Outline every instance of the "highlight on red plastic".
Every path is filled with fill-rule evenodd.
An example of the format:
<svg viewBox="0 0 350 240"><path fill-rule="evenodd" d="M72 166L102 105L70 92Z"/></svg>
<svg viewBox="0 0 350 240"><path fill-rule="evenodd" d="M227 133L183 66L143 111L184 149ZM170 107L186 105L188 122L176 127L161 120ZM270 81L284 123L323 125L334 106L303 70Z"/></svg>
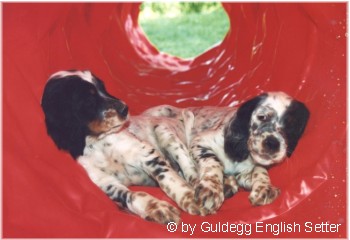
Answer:
<svg viewBox="0 0 350 240"><path fill-rule="evenodd" d="M194 59L184 60L158 52L147 40L138 24L139 3L3 3L3 10L3 135L3 237L213 237L346 237L346 13L346 3L223 3L230 20L231 27L223 42ZM42 92L48 77L54 72L68 69L88 69L104 80L110 92L127 102L133 114L137 114L149 107L161 104L171 104L179 107L213 105L222 106L234 106L247 99L266 91L283 91L306 104L311 112L311 117L305 132L293 156L282 164L269 170L272 182L283 191L272 205L254 207L248 202L248 192L240 192L225 202L216 215L201 217L182 214L182 223L174 229L146 221L118 209L89 179L84 171L65 153L58 150L46 133L43 115L40 106ZM157 188L133 187L133 189L146 191L161 199L171 201Z"/></svg>

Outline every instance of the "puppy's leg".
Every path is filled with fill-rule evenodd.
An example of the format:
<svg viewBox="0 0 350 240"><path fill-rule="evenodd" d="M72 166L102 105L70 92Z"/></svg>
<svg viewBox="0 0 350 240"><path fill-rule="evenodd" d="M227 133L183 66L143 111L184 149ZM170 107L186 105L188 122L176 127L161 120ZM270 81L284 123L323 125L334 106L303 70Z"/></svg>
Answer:
<svg viewBox="0 0 350 240"><path fill-rule="evenodd" d="M82 164L87 171L89 175L91 180L102 190L108 195L110 199L114 201L118 206L135 214L145 219L150 221L154 221L159 223L164 224L171 222L180 222L180 211L170 204L164 201L159 200L146 193L142 192L134 192L130 191L127 187L122 184L113 176L109 175L97 168L93 168L91 165L87 166Z"/></svg>
<svg viewBox="0 0 350 240"><path fill-rule="evenodd" d="M238 192L238 189L239 187L237 182L235 176L231 175L225 175L224 178L224 193L225 199L231 198L232 196Z"/></svg>
<svg viewBox="0 0 350 240"><path fill-rule="evenodd" d="M281 190L271 185L270 179L267 170L264 168L258 166L256 167L255 167L252 173L252 190L250 194L249 199L253 205L264 205L272 203L279 195Z"/></svg>
<svg viewBox="0 0 350 240"><path fill-rule="evenodd" d="M194 189L190 187L190 185L173 170L167 161L160 156L156 150L150 147L145 147L141 153L141 154L147 158L143 158L139 159L142 165L141 166L144 171L157 181L161 189L172 199L176 202L181 209L191 214L196 215L204 215L205 213L200 211L200 209L195 200L194 195Z"/></svg>
<svg viewBox="0 0 350 240"><path fill-rule="evenodd" d="M111 184L106 186L101 187L109 197L121 207L130 211L138 215L146 220L151 221L157 222L162 224L166 224L170 222L180 222L180 211L170 204L164 201L159 200L148 194L144 192L132 192L122 187L115 184Z"/></svg>
<svg viewBox="0 0 350 240"><path fill-rule="evenodd" d="M245 172L241 172L235 176L236 179L239 186L243 188L248 191L251 191L252 187L252 172L254 171L243 171Z"/></svg>
<svg viewBox="0 0 350 240"><path fill-rule="evenodd" d="M243 175L237 177L240 185L251 191L249 198L250 202L254 205L264 205L272 203L280 194L280 190L272 185L267 171L264 167L256 166L251 173L245 174L241 174Z"/></svg>
<svg viewBox="0 0 350 240"><path fill-rule="evenodd" d="M195 164L190 156L189 151L187 147L180 139L177 135L176 130L164 124L165 125L159 125L155 126L154 131L159 145L163 152L166 152L166 156L170 158L178 163L185 178L187 182L192 185L198 180L198 176Z"/></svg>
<svg viewBox="0 0 350 240"><path fill-rule="evenodd" d="M199 169L199 183L195 191L195 197L201 206L203 208L210 213L215 213L217 209L221 206L224 200L223 181L223 167L220 161L214 152L209 146L206 140L205 136L197 136L193 141L191 145L191 152L193 156L198 165Z"/></svg>

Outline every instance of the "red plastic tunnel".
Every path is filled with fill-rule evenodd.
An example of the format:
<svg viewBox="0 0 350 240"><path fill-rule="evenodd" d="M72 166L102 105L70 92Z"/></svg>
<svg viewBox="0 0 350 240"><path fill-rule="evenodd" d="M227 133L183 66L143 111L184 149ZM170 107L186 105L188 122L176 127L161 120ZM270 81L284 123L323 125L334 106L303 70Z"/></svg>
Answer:
<svg viewBox="0 0 350 240"><path fill-rule="evenodd" d="M180 59L158 52L148 41L138 23L139 3L3 3L3 237L239 237L346 237L346 37L346 3L260 3L223 3L230 20L231 27L222 43L191 60ZM68 154L58 150L46 133L40 102L44 86L49 76L56 71L69 69L89 69L104 80L110 92L127 102L133 114L137 114L149 107L161 104L171 104L179 107L213 105L225 106L237 104L264 91L283 91L305 103L311 111L311 117L305 133L292 157L280 165L269 170L272 181L283 192L272 205L257 207L250 206L247 192L240 192L225 202L217 214L205 217L191 216L182 212L183 224L197 225L193 235L181 224L175 232L169 232L165 226L145 221L136 216L119 210L89 179L84 171ZM246 227L245 232L237 230L213 232L219 224L240 224ZM134 189L146 191L161 199L170 201L158 188L132 187ZM280 226L294 223L302 226L290 232L282 226L278 233L265 225ZM337 224L338 228L327 228L327 224ZM257 227L256 222L263 222L263 228Z"/></svg>

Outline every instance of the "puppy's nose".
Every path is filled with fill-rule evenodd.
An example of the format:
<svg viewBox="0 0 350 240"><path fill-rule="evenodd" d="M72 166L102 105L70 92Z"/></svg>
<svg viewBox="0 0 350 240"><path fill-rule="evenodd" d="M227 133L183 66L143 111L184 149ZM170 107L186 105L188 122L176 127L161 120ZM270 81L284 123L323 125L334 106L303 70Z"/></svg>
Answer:
<svg viewBox="0 0 350 240"><path fill-rule="evenodd" d="M128 115L128 106L126 105L125 104L122 108L118 109L118 114L119 112L120 116L125 117Z"/></svg>
<svg viewBox="0 0 350 240"><path fill-rule="evenodd" d="M118 99L110 99L112 98L108 99L109 108L113 108L119 116L119 117L124 118L126 118L128 114L128 106L122 101Z"/></svg>
<svg viewBox="0 0 350 240"><path fill-rule="evenodd" d="M263 145L265 149L272 152L276 152L278 151L280 147L280 143L277 138L276 138L272 136L268 136L263 142Z"/></svg>

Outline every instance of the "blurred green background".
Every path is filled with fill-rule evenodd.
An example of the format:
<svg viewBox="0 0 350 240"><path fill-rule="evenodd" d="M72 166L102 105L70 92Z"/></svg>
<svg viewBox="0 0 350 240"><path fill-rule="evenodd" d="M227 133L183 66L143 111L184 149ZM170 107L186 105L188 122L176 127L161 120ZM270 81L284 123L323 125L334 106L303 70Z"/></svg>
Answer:
<svg viewBox="0 0 350 240"><path fill-rule="evenodd" d="M160 2L144 2L140 7L139 22L149 40L159 51L183 58L190 58L195 57L214 45L220 43L224 38L229 28L229 20L227 15L221 4L216 2L168 2L164 3Z"/></svg>

